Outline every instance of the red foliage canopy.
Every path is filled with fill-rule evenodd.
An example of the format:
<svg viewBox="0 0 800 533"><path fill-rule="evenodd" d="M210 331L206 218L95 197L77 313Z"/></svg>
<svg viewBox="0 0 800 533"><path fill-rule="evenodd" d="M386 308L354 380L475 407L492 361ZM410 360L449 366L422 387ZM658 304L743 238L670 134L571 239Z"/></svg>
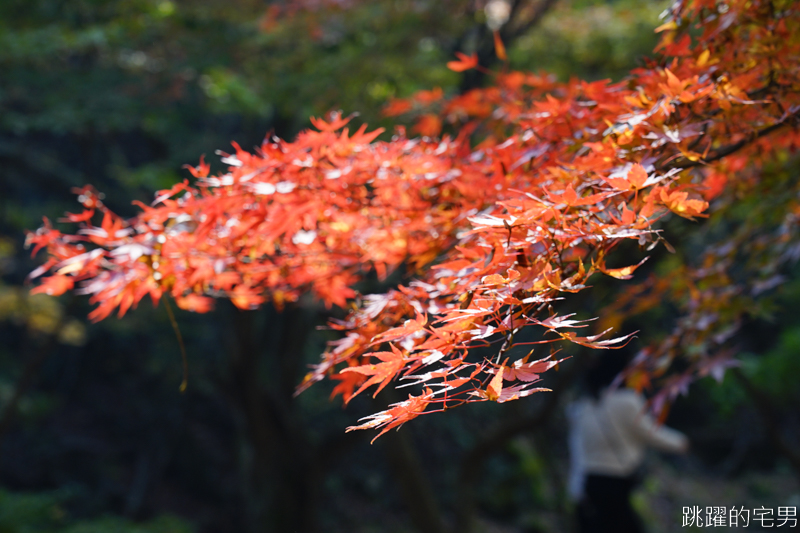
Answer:
<svg viewBox="0 0 800 533"><path fill-rule="evenodd" d="M90 317L99 321L118 308L120 316L149 293L155 303L167 292L185 309L208 312L214 297L226 297L243 310L271 301L278 307L309 291L329 305L357 304L346 320L331 324L344 335L332 344L300 388L332 375L345 401L373 386L376 392L395 380L421 388L421 392L349 429L382 428L381 434L417 416L474 401L504 402L537 393L539 376L559 362L551 358L509 360L521 327L543 327L542 343L564 340L595 348L617 347L628 338L580 334L587 323L550 312L552 301L585 288L588 277L598 272L626 280L639 265L608 269L605 258L620 241L633 239L649 249L661 240L655 223L670 212L688 218L704 216L710 202L734 176L724 165L727 155L743 156L752 170L798 143L800 18L794 1L694 0L675 2L661 31L660 56L619 83L579 81L559 83L544 75L506 71L494 75L494 85L445 99L439 90L389 104L389 112L422 111L418 128L428 137L408 139L401 129L389 142L375 141L380 131L348 133L346 119L317 120L293 142L268 139L254 155L239 149L224 158L228 172L211 177L206 164L190 169L196 180L159 192L154 202L129 221L110 213L90 186L78 191L84 211L65 220L81 225L75 234L62 234L48 222L29 238L35 252L45 247L49 258L31 277L51 272L34 291L59 294L72 289L99 304ZM381 277L406 262L419 278L384 294L360 296L351 287L364 273L374 269ZM472 348L495 346L492 359L474 360ZM452 64L459 71L476 66L468 55ZM458 136L436 139L442 124L449 124ZM691 27L700 27L698 37L689 36Z"/></svg>

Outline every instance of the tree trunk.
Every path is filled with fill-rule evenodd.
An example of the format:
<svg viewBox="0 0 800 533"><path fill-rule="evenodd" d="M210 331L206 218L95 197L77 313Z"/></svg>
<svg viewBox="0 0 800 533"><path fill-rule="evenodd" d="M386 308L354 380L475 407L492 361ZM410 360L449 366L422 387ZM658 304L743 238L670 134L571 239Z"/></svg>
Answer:
<svg viewBox="0 0 800 533"><path fill-rule="evenodd" d="M314 530L313 504L319 481L315 458L306 433L300 425L296 424L291 392L297 379L296 372L305 341L308 337L309 327L301 309L296 308L280 314L267 311L278 324L277 328L264 326L264 330L281 331L280 338L270 339L277 352L269 355L277 358L279 368L278 381L273 390L267 390L261 383L261 359L265 354L264 343L256 342L255 324L256 312L239 312L235 318L237 348L233 352L230 363L231 395L242 417L245 436L251 457L250 464L244 465L248 488L247 500L249 529L254 532L268 531L305 533Z"/></svg>
<svg viewBox="0 0 800 533"><path fill-rule="evenodd" d="M389 465L399 486L401 494L405 502L409 516L416 529L421 533L442 533L446 531L435 493L421 464L407 429L394 432L388 433L380 439L385 451Z"/></svg>
<svg viewBox="0 0 800 533"><path fill-rule="evenodd" d="M562 370L551 392L546 393L546 402L535 414L525 417L508 418L490 430L465 454L460 463L456 496L456 519L453 529L453 533L471 533L475 529L476 517L475 487L482 473L483 465L491 455L503 450L506 443L516 436L536 430L545 425L556 411L562 395L581 373L587 363L587 357L581 357Z"/></svg>

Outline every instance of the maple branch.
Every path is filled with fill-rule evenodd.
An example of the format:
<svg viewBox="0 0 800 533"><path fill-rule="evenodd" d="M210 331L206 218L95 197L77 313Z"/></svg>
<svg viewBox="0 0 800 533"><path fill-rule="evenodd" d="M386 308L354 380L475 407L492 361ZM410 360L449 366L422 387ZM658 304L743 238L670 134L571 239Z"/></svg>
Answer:
<svg viewBox="0 0 800 533"><path fill-rule="evenodd" d="M496 76L497 86L445 99L438 122L467 119L456 139L398 135L386 143L362 128L351 136L340 114L317 120L293 142L265 142L256 156L239 149L225 160L229 172L211 178L204 162L192 169L202 191L186 182L159 193L158 201L135 220L123 220L98 204L89 186L77 191L86 210L65 219L80 225L76 235L62 234L48 222L27 240L37 251L45 247L51 256L33 277L49 274L34 291L56 295L78 288L99 304L90 318L100 321L116 309L122 315L148 293L156 301L169 292L183 309L210 311L212 296L228 296L239 309L253 309L271 300L279 307L310 292L330 306L346 307L356 297L355 285L372 271L382 278L405 262L429 269L417 287L411 282L381 300L362 305L334 328L348 335L333 343L304 386L331 375L340 366L336 390L348 399L373 386L379 390L403 374L445 392L460 386L470 401L509 401L537 391L519 383L504 387L503 356L514 343L515 328L540 322L528 312L518 324L510 302L546 303L562 292L579 292L595 269L624 280L639 266L606 269L603 257L625 239L653 240L652 222L670 212L689 218L704 216L710 202L695 198L700 188L670 175L649 175L644 166L657 161L657 170L697 167L721 159L797 119L796 50L787 37L757 47L762 33L747 29L769 23L756 0L731 11L741 23L710 30L688 51L686 34L663 39L664 59L632 72L625 83L570 81L562 84L547 76L504 70ZM236 356L241 400L266 451L299 435L290 412L289 387L274 396L260 393L253 345ZM354 429L383 428L382 433L420 415L436 400L442 410L461 402L457 392L433 399L437 393L427 392L370 417ZM534 11L525 11L524 0L511 0L514 19L500 32L507 40L538 22L556 0L539 0ZM762 85L787 80L768 105L739 106L745 85ZM473 346L502 343L496 363L468 364L459 354ZM280 348L277 378L282 385L295 371L301 351ZM627 338L603 340L557 331L563 324L547 330L584 347L606 348ZM798 143L796 136L787 136L753 156L755 167ZM472 27L484 65L497 60L485 26ZM705 154L717 143L739 141L715 150L707 159L685 152L685 146L699 146L696 135L709 142ZM442 89L405 102L409 110L444 99ZM375 338L405 342L404 351L376 352ZM481 67L466 74L461 89L473 89L488 72ZM761 57L752 65L742 65L741 56L757 48ZM475 69L474 57L455 62L454 70ZM485 142L473 149L477 129L484 124ZM440 367L417 377L411 371L433 363ZM435 316L431 324L415 322L422 313ZM264 417L271 417L267 430L254 426ZM95 227L91 218L102 213L104 222ZM703 18L695 8L685 7L689 15ZM79 239L97 247L87 252ZM774 28L783 38L792 30ZM580 258L592 261L587 273ZM683 107L696 100L703 107ZM775 105L791 114L776 114ZM382 363L365 364L373 356ZM536 259L528 265L528 250ZM516 20L533 12L526 22Z"/></svg>
<svg viewBox="0 0 800 533"><path fill-rule="evenodd" d="M722 147L709 157L694 161L682 156L657 166L661 170L670 170L674 168L686 169L701 166L719 160L736 152L747 146L755 141L776 131L787 125L797 121L800 116L800 109L782 118L776 123L750 134L748 137L730 145Z"/></svg>

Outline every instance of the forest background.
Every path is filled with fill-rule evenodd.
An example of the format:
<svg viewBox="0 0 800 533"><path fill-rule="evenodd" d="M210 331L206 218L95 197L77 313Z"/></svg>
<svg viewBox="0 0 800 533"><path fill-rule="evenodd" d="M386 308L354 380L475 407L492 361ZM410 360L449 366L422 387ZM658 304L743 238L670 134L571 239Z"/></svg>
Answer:
<svg viewBox="0 0 800 533"><path fill-rule="evenodd" d="M177 313L189 360L189 387L180 394L182 371L179 345L165 309L144 306L124 319L88 324L89 305L80 297L29 296L24 277L37 265L23 248L24 232L74 207L72 188L91 183L106 194L105 202L118 214L133 215L130 198L150 202L153 193L187 177L184 164L195 164L202 153L216 171L223 167L215 153L235 141L247 149L260 144L266 133L290 139L314 117L336 109L361 113L354 121L392 130L397 121L382 114L387 101L436 87L451 95L485 82L474 74L453 72L445 66L456 51L482 51L482 63L502 68L493 51L482 4L455 1L309 4L313 8L291 12L284 5L242 0L183 2L177 1L5 1L0 8L0 145L2 193L0 205L0 527L5 531L433 531L563 531L571 529L571 507L564 490L567 463L564 407L577 393L587 354L571 348L572 359L544 384L558 390L506 406L483 405L422 419L369 445L370 435L343 433L343 427L397 399L387 390L375 400L357 398L345 409L327 399L334 384L321 383L295 398L293 390L332 334L318 329L330 312L310 300L282 312L270 308L244 313L221 303L213 314ZM798 505L798 471L785 442L798 442L800 324L791 312L800 296L796 265L790 262L748 315L739 333L737 378L699 380L673 407L668 422L686 432L694 444L690 458L652 463L653 474L637 495L637 505L654 531L678 530L684 505ZM532 2L518 30L505 36L511 67L552 73L559 78L619 79L653 50L663 2L563 0ZM745 218L768 225L770 201L780 202L780 194L751 199L726 219L701 222L669 220L664 231L677 253L660 252L638 276L667 273L702 250L708 233L731 231ZM665 336L680 313L675 304L652 305L629 329L641 329L640 344ZM624 283L606 279L579 302L585 319L619 298ZM796 176L799 164L789 157L771 172Z"/></svg>

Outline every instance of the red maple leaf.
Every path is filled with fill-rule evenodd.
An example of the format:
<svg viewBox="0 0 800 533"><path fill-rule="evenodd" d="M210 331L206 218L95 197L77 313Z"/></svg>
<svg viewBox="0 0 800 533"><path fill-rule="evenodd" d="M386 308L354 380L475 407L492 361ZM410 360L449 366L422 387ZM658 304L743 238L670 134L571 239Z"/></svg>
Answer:
<svg viewBox="0 0 800 533"><path fill-rule="evenodd" d="M448 68L456 72L462 72L478 67L478 56L474 53L468 56L466 54L459 52L454 53L460 59L457 61L451 61L446 64Z"/></svg>

